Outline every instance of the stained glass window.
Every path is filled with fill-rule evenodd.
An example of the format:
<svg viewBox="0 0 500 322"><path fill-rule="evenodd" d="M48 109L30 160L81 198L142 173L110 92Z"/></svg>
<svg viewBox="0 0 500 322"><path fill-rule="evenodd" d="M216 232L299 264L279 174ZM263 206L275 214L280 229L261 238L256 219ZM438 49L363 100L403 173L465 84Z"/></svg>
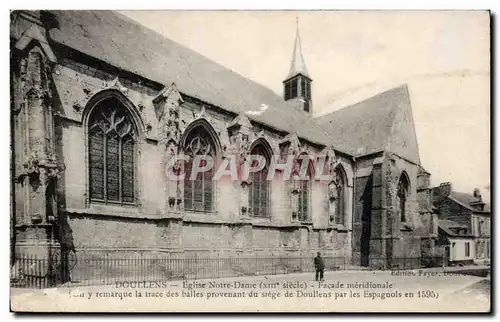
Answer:
<svg viewBox="0 0 500 322"><path fill-rule="evenodd" d="M310 180L300 180L299 183L300 187L298 195L298 217L299 221L310 221L309 212L309 200L311 183ZM310 165L308 165L307 172L307 176L312 177ZM299 159L300 169L302 168L302 163L305 160L310 161L307 159Z"/></svg>
<svg viewBox="0 0 500 322"><path fill-rule="evenodd" d="M399 181L398 186L397 196L399 200L399 205L400 216L401 222L406 222L406 203L409 187L409 183L406 175L403 173Z"/></svg>
<svg viewBox="0 0 500 322"><path fill-rule="evenodd" d="M132 204L135 200L134 183L135 161L134 161L136 133L132 121L125 108L116 98L109 98L99 103L93 110L89 118L88 140L89 148L89 191L91 201L124 204Z"/></svg>
<svg viewBox="0 0 500 322"><path fill-rule="evenodd" d="M200 166L205 166L207 161L200 157L209 157L214 158L216 157L214 144L210 134L202 126L198 126L189 133L186 139L184 149L184 153L191 159L185 163L184 196L184 209L188 211L201 212L205 213L214 211L214 194L213 179L214 172L213 168L209 170L197 174L195 178L191 178L191 174L194 160L197 155L200 159Z"/></svg>
<svg viewBox="0 0 500 322"><path fill-rule="evenodd" d="M345 225L345 174L342 168L339 166L335 171L336 185L336 189L337 195L335 200L336 204L335 211L335 223L341 225Z"/></svg>
<svg viewBox="0 0 500 322"><path fill-rule="evenodd" d="M251 150L251 155L260 155L266 157L266 164L262 170L255 172L250 173L251 183L249 187L249 213L251 216L267 218L270 217L269 204L270 194L270 190L269 181L267 180L269 161L269 156L264 147L263 144L259 143Z"/></svg>

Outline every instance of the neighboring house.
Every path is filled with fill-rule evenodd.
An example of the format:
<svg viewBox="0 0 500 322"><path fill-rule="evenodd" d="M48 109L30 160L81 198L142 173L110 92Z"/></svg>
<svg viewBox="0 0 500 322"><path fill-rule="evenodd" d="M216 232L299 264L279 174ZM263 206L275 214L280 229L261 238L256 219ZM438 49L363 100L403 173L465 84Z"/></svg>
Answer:
<svg viewBox="0 0 500 322"><path fill-rule="evenodd" d="M421 257L423 242L427 253L437 235L430 200L429 174L421 166L408 88L403 85L320 117L313 117L312 77L307 70L297 29L289 75L284 75L282 96L119 14L109 11L14 11L11 15L11 35L12 212L13 254L48 256L50 248L89 253L96 258L103 258L111 251L124 257L147 253L186 256L246 256L250 257L309 256L319 249L325 256L351 258L356 265L371 266L373 259ZM273 156L328 156L329 170L336 178L330 182L265 180L267 167L254 174L250 181L234 183L229 180L212 180L214 172L207 172L191 180L171 182L164 173L170 158L181 153L194 157L209 155L221 161L236 155L241 162L249 155L261 155L268 160Z"/></svg>
<svg viewBox="0 0 500 322"><path fill-rule="evenodd" d="M470 236L464 239L471 238L470 242L472 247L470 253L475 263L482 263L489 262L491 255L491 218L490 207L482 199L479 189L474 189L472 194L453 191L451 183L443 183L439 186L433 188L433 198L434 204L437 209L439 218L449 220L461 225L460 230L466 229L465 235Z"/></svg>
<svg viewBox="0 0 500 322"><path fill-rule="evenodd" d="M439 222L439 245L445 247L446 260L448 265L461 264L467 264L474 263L476 256L476 252L474 246L475 243L474 236L469 233L467 225L460 224L451 220L441 219Z"/></svg>

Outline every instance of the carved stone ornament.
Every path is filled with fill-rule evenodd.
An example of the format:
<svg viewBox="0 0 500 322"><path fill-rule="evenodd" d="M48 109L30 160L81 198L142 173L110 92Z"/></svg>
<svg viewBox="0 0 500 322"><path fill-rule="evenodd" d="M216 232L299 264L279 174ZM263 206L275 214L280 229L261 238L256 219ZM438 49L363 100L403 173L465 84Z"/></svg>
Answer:
<svg viewBox="0 0 500 322"><path fill-rule="evenodd" d="M291 133L281 140L280 145L286 147L287 145L288 149L288 154L295 156L299 155L301 151L301 146L300 142L296 133Z"/></svg>
<svg viewBox="0 0 500 322"><path fill-rule="evenodd" d="M38 175L40 173L39 162L40 161L38 155L36 151L34 151L28 156L23 164L23 165L25 169L25 173L30 176L34 175Z"/></svg>
<svg viewBox="0 0 500 322"><path fill-rule="evenodd" d="M338 184L336 180L333 180L329 183L328 188L328 194L330 202L334 202L336 200L337 194L337 188Z"/></svg>
<svg viewBox="0 0 500 322"><path fill-rule="evenodd" d="M205 106L203 106L202 105L201 110L199 113L195 113L195 119L193 120L203 119L201 118L205 119L210 123L213 121L206 111Z"/></svg>
<svg viewBox="0 0 500 322"><path fill-rule="evenodd" d="M104 88L107 89L115 89L119 91L126 96L128 95L128 88L126 87L120 82L119 77L115 77L111 82L107 82L104 84Z"/></svg>
<svg viewBox="0 0 500 322"><path fill-rule="evenodd" d="M172 143L179 144L182 134L180 115L180 104L182 104L183 100L174 83L168 87L166 87L152 100L155 107L155 111L162 134L163 132L162 140L168 144Z"/></svg>

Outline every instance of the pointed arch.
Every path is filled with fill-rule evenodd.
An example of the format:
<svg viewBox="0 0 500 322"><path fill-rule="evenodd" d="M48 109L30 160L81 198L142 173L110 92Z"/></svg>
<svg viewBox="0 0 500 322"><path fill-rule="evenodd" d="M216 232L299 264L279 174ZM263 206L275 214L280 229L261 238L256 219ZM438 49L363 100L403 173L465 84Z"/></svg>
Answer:
<svg viewBox="0 0 500 322"><path fill-rule="evenodd" d="M335 167L334 172L334 183L336 188L335 203L335 212L334 216L335 224L345 226L346 221L347 197L346 199L347 191L347 175L345 170L342 164L340 164Z"/></svg>
<svg viewBox="0 0 500 322"><path fill-rule="evenodd" d="M216 162L220 156L220 144L215 131L206 119L198 119L191 123L186 129L180 139L180 145L182 150L185 155L189 156L189 160L184 163L185 172L184 187L184 209L188 211L207 213L215 211L215 183L213 179L215 172L215 166ZM200 164L195 166L205 166L207 161L203 158L211 158L213 162L214 166L201 173L197 173L195 177L191 175L195 159L200 157Z"/></svg>
<svg viewBox="0 0 500 322"><path fill-rule="evenodd" d="M264 155L268 161L271 160L273 153L274 150L273 149L271 145L268 141L268 140L263 137L257 138L259 139L254 140L250 146L249 151L251 152L256 146L261 145L264 153L266 153Z"/></svg>
<svg viewBox="0 0 500 322"><path fill-rule="evenodd" d="M95 94L90 98L85 107L82 114L82 121L85 127L88 128L89 117L92 113L93 109L98 105L104 101L113 99L119 102L122 106L130 115L137 130L137 135L139 139L143 139L145 131L145 125L142 118L139 113L137 108L124 94L119 91L115 89L106 89Z"/></svg>
<svg viewBox="0 0 500 322"><path fill-rule="evenodd" d="M86 137L88 175L87 173L88 191L87 195L89 201L113 204L135 204L137 195L136 188L137 159L138 143L141 138L141 131L136 118L133 114L133 105L120 94L110 90L98 93L89 101L84 112L84 121Z"/></svg>
<svg viewBox="0 0 500 322"><path fill-rule="evenodd" d="M222 149L222 146L218 137L217 133L210 123L204 118L200 118L190 123L185 129L181 137L180 142L180 147L185 147L190 142L187 142L189 135L196 131L202 132L206 136L204 137L206 140L210 140L213 145L215 154L214 157L219 157Z"/></svg>
<svg viewBox="0 0 500 322"><path fill-rule="evenodd" d="M272 156L272 148L265 138L259 138L250 145L249 154L252 155L260 155L265 157L266 161L264 168L259 171L250 173L250 179L251 183L249 187L248 202L250 215L255 217L270 218L270 201L271 187L270 183L267 179L270 161Z"/></svg>
<svg viewBox="0 0 500 322"><path fill-rule="evenodd" d="M406 211L407 203L407 199L411 192L411 185L407 172L403 170L399 178L397 188L397 194L396 192L398 210L400 214L400 219L403 223L407 221Z"/></svg>

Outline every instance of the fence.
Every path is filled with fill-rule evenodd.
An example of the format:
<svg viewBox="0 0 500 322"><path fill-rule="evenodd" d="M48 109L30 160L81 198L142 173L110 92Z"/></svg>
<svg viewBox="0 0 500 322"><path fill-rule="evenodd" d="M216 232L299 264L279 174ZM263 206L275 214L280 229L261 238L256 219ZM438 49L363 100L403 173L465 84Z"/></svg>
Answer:
<svg viewBox="0 0 500 322"><path fill-rule="evenodd" d="M214 256L207 256L161 253L156 254L150 253L123 254L119 253L82 253L73 259L67 256L56 258L43 258L32 256L17 256L12 268L11 281L11 287L44 288L65 285L95 285L112 284L122 281L192 280L197 279L265 275L272 275L307 272L314 272L313 257L300 257L286 256L280 257L238 256L224 257L220 255ZM438 267L442 265L442 258L427 257L389 258L376 257L365 259L368 267L359 267L359 259L348 257L323 257L326 271L372 269L376 270L393 269L414 269L434 266Z"/></svg>

